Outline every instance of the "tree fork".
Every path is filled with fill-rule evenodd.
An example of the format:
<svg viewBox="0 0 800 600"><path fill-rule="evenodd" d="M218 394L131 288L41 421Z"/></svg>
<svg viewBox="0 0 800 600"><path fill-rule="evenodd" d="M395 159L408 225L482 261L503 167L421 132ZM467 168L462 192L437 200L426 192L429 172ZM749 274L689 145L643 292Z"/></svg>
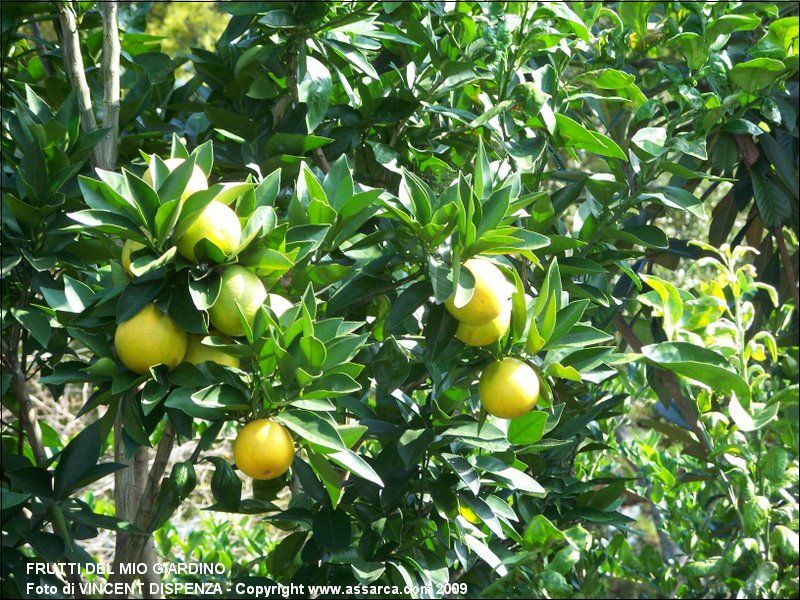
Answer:
<svg viewBox="0 0 800 600"><path fill-rule="evenodd" d="M125 563L142 561L147 546L152 543L152 536L149 532L149 526L155 500L171 454L176 434L168 420L146 479L146 484L141 492L135 517L132 521L133 525L139 530L147 533L130 535L122 549L115 558L115 565ZM121 574L119 569L115 567L114 572L108 579L108 584L125 583L131 580L130 576ZM109 594L107 598L117 597Z"/></svg>

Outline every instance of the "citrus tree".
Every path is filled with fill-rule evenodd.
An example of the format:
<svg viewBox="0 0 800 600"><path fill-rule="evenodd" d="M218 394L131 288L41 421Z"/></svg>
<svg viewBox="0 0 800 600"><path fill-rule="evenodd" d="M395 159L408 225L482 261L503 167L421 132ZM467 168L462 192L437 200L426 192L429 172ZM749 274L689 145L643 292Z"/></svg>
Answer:
<svg viewBox="0 0 800 600"><path fill-rule="evenodd" d="M779 597L797 591L797 15L790 4L723 2L560 3L222 2L214 10L228 22L214 48L185 48L168 56L147 26L150 3L14 3L3 20L3 407L3 591L13 597L32 595L30 585L61 585L58 577L25 567L33 562L93 562L83 545L103 528L116 532L112 584L134 582L119 566L137 562L151 567L137 578L151 584L159 557L152 541L207 484L212 512L246 515L281 532L249 562L235 556L219 583L337 585L348 595L477 596L736 595ZM82 385L81 432L66 441L36 412L32 384L54 399ZM85 490L113 475L115 516L92 509ZM659 536L647 541L636 518L639 510L650 514ZM64 573L78 596L83 573Z"/></svg>

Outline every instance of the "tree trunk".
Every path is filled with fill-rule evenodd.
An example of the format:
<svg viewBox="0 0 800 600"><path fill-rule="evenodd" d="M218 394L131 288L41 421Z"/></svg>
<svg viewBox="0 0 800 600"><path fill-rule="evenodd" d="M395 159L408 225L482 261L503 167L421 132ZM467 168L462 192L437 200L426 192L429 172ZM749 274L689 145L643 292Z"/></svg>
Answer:
<svg viewBox="0 0 800 600"><path fill-rule="evenodd" d="M148 531L155 502L173 447L176 433L168 421L146 478L146 481L139 495L135 518L131 521L139 530ZM126 541L115 557L115 566L121 563L135 563L147 561L154 561L148 564L149 572L156 559L152 536L148 535L134 535L126 536ZM126 583L132 580L128 575L122 575L117 567L107 581L111 584ZM142 581L146 585L149 579L143 576ZM112 594L106 597L114 597Z"/></svg>
<svg viewBox="0 0 800 600"><path fill-rule="evenodd" d="M128 467L114 472L114 501L116 517L132 523L135 515L137 493L135 476L134 472L135 456L128 458L125 452L120 414L122 409L120 407L114 425L114 445L115 461ZM131 535L117 531L115 545L115 559L121 556ZM119 401L124 402L128 398L123 398ZM117 559L114 567L118 568Z"/></svg>

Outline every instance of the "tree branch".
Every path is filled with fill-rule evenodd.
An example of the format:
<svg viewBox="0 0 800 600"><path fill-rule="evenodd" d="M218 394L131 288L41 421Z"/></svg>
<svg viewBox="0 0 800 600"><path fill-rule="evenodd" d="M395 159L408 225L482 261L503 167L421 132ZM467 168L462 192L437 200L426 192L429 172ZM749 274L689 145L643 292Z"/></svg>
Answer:
<svg viewBox="0 0 800 600"><path fill-rule="evenodd" d="M28 437L37 465L42 466L47 460L43 445L41 432L34 409L27 391L27 381L20 366L16 348L12 351L3 340L2 345L2 352L5 358L6 365L12 376L12 387L20 408L20 421Z"/></svg>
<svg viewBox="0 0 800 600"><path fill-rule="evenodd" d="M38 21L31 21L29 24L31 30L32 36L34 39L33 43L42 65L45 74L49 77L53 77L55 73L49 59L45 54L45 49L41 43L42 36Z"/></svg>
<svg viewBox="0 0 800 600"><path fill-rule="evenodd" d="M374 289L363 297L362 302L366 302L384 293L395 289L407 283L418 280L424 273L423 268L413 273L382 287Z"/></svg>
<svg viewBox="0 0 800 600"><path fill-rule="evenodd" d="M142 528L147 527L153 510L153 505L170 457L176 436L176 432L168 421L165 427L160 441L157 448L156 454L147 477L146 484L144 488L137 512L136 525Z"/></svg>
<svg viewBox="0 0 800 600"><path fill-rule="evenodd" d="M643 347L639 339L624 319L621 313L617 313L612 320L614 324L625 341L635 352L640 353Z"/></svg>
<svg viewBox="0 0 800 600"><path fill-rule="evenodd" d="M153 537L149 536L145 543L144 547L138 561L146 565L145 571L140 577L143 587L143 597L152 599L153 595L149 594L150 584L157 584L161 582L159 574L155 572L154 567L157 561L157 555ZM133 458L133 467L135 486L138 501L134 509L135 514L142 507L142 503L145 499L143 494L148 478L149 448L143 446L138 448L136 453ZM152 510L153 498L150 502L150 506Z"/></svg>
<svg viewBox="0 0 800 600"><path fill-rule="evenodd" d="M783 226L777 225L774 231L787 280L794 300L796 309L800 311L800 293L797 280L788 251L783 233ZM743 134L735 134L735 138L738 148L740 157L749 171L758 159L760 155L759 149L753 141L751 137ZM745 226L742 231L746 230Z"/></svg>
<svg viewBox="0 0 800 600"><path fill-rule="evenodd" d="M282 95L275 103L271 109L273 124L273 129L283 117L287 109L288 109L292 102L290 95Z"/></svg>
<svg viewBox="0 0 800 600"><path fill-rule="evenodd" d="M82 127L84 131L91 131L97 129L97 123L93 112L91 95L86 78L84 69L77 24L77 15L69 2L57 2L63 43L62 53L67 73L70 80L77 93ZM93 154L93 162L99 167L98 160L101 156L97 147Z"/></svg>
<svg viewBox="0 0 800 600"><path fill-rule="evenodd" d="M734 137L738 147L740 157L744 162L747 169L749 170L758 159L760 155L760 151L749 135L741 134L735 134Z"/></svg>
<svg viewBox="0 0 800 600"><path fill-rule="evenodd" d="M115 0L102 3L103 37L102 70L104 86L103 115L103 126L110 130L99 146L101 159L97 164L105 169L113 169L117 161L117 154L120 104L120 45L118 27L118 4Z"/></svg>
<svg viewBox="0 0 800 600"><path fill-rule="evenodd" d="M330 171L330 165L327 160L321 148L316 148L313 150L313 154L318 165L323 173L326 174Z"/></svg>

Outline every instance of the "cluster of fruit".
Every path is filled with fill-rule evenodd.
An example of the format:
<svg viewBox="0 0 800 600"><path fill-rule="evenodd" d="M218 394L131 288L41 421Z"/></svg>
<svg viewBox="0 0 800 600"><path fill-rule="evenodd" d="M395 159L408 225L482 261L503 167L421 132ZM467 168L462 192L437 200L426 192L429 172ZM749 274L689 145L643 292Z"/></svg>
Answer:
<svg viewBox="0 0 800 600"><path fill-rule="evenodd" d="M226 353L223 349L202 344L204 336L184 332L170 316L153 304L147 304L135 315L118 326L115 335L115 348L122 363L135 373L146 374L153 366L164 364L171 370L183 362L199 365L207 361L239 369L239 359ZM499 268L487 260L473 257L462 265L474 278L473 293L467 302L459 305L455 295L446 301L446 309L460 322L455 336L464 343L475 347L491 345L502 339L510 325L512 309L512 288ZM246 335L240 313L251 328L257 312L264 303L279 317L293 305L278 294L268 293L257 275L239 264L229 263L219 268L220 287L218 296L208 310L211 336L232 338ZM539 396L539 380L533 369L524 362L508 356L490 364L484 369L479 382L479 400L489 414L506 419L518 417L532 410ZM234 461L242 472L255 479L273 479L285 473L291 464L295 453L292 437L280 424L270 419L257 419L247 424L239 433L233 447ZM227 258L238 250L242 234L241 222L232 208L213 199L192 221L175 241L177 252L188 261L198 263L206 259L202 240L206 240L218 248ZM205 175L196 165L180 201L208 188ZM132 255L145 247L136 241L125 240L120 261L130 277L136 276L131 267ZM164 162L171 172L184 161L173 158ZM153 181L148 169L142 179L152 187Z"/></svg>
<svg viewBox="0 0 800 600"><path fill-rule="evenodd" d="M474 258L466 261L461 267L468 270L474 279L473 295L464 305L457 305L455 295L445 302L446 309L460 322L455 336L469 346L486 346L497 342L504 336L510 325L512 306L511 296L513 291L500 269L488 261ZM507 357L489 364L481 374L478 391L481 404L489 414L505 419L511 419L530 412L538 400L540 388L538 377L533 369L526 363L513 357Z"/></svg>
<svg viewBox="0 0 800 600"><path fill-rule="evenodd" d="M146 305L135 315L117 326L114 338L115 347L120 360L131 371L144 375L155 365L164 364L171 370L183 362L198 365L208 361L239 369L239 359L218 348L202 344L204 336L188 333L180 328L171 317L151 303ZM267 292L261 280L251 271L237 264L229 264L221 268L219 295L208 311L211 328L209 335L219 337L239 337L246 334L239 315L239 308L251 328L259 308L266 303L278 318L292 306L291 302L280 295ZM278 423L268 419L256 419L240 431L234 444L234 460L241 471L256 479L272 479L284 473L290 467L294 454L294 444L290 434ZM203 260L201 240L210 241L228 257L239 248L242 232L241 222L232 208L213 199L175 242L178 253L191 262ZM205 174L196 166L181 197L182 202L195 193L207 189ZM136 277L131 268L131 255L146 246L126 239L121 252L122 266L130 277ZM173 158L164 162L171 172L182 163L183 159ZM142 179L152 187L153 181L148 169Z"/></svg>

